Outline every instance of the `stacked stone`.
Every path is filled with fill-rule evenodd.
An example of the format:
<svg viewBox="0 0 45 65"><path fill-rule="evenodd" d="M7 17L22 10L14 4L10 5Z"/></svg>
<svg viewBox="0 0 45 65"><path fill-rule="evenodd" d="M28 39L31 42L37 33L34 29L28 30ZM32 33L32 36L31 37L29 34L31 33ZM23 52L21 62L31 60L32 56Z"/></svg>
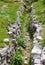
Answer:
<svg viewBox="0 0 45 65"><path fill-rule="evenodd" d="M42 51L40 43L42 39L42 24L40 23L35 23L36 22L35 20L33 25L35 28L36 26L36 30L34 34L33 35L33 39L34 37L33 42L33 48L31 52L32 56L32 65L42 65L41 59L41 55Z"/></svg>
<svg viewBox="0 0 45 65"><path fill-rule="evenodd" d="M31 13L30 16L31 14L30 25L30 30L32 31L33 39L33 47L31 52L31 56L32 60L31 58L31 64L34 65L42 65L41 57L42 51L42 49L41 44L40 44L43 39L42 38L42 23L40 23L36 20L37 16L34 18L33 17L33 16L35 12L35 8L34 10L33 5L32 3L31 9ZM34 4L35 4L35 3L34 2Z"/></svg>
<svg viewBox="0 0 45 65"><path fill-rule="evenodd" d="M20 20L20 16L22 16L22 12L24 11L24 7L22 5L20 9L19 10L18 12L17 10L17 18L15 23L14 24L10 24L10 26L8 30L8 34L10 35L10 39L11 41L14 45L15 51L17 47L16 42L17 44L16 39L18 35L19 37L20 33L20 26L21 28Z"/></svg>
<svg viewBox="0 0 45 65"><path fill-rule="evenodd" d="M45 46L42 50L41 59L43 65L45 65Z"/></svg>
<svg viewBox="0 0 45 65"><path fill-rule="evenodd" d="M10 37L8 40L8 38L4 39L4 42L9 42L9 39L10 40L12 44L10 45L12 46L7 47L7 46L1 49L0 50L0 65L9 65L11 56L12 56L13 52L15 52L15 51L17 48L16 43L16 39L18 35L19 37L20 31L20 20L17 16L17 19L15 23L13 25L12 23L8 30L8 35L9 33Z"/></svg>
<svg viewBox="0 0 45 65"><path fill-rule="evenodd" d="M9 47L4 47L6 48L0 49L0 65L7 65L6 59L7 55L7 50L8 52Z"/></svg>

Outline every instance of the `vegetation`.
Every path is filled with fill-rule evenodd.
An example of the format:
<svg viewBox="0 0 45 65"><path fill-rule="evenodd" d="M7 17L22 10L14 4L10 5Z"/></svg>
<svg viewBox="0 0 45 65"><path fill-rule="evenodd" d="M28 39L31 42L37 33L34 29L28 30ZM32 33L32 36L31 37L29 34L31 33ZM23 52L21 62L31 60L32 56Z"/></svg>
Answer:
<svg viewBox="0 0 45 65"><path fill-rule="evenodd" d="M13 55L11 59L10 65L23 65L23 63L22 52L21 48L19 48Z"/></svg>
<svg viewBox="0 0 45 65"><path fill-rule="evenodd" d="M10 2L10 3L15 1L13 0L0 0L6 2Z"/></svg>
<svg viewBox="0 0 45 65"><path fill-rule="evenodd" d="M26 41L22 33L17 39L17 44L23 48L26 48Z"/></svg>
<svg viewBox="0 0 45 65"><path fill-rule="evenodd" d="M44 47L45 45L45 3L44 5L45 1L45 0L28 0L30 1L26 0L23 2L25 2L25 6L26 10L23 12L21 17L20 18L21 28L20 29L21 31L19 37L17 37L17 45L20 47L24 48L25 50L26 46L26 41L24 36L25 32L24 30L25 30L24 26L25 27L29 30L27 30L29 33L32 40L33 40L33 35L31 31L30 33L30 27L29 29L30 25L28 21L29 21L29 19L30 7L31 3L35 2L37 3L34 3L34 6L35 12L32 16L38 21L43 23L43 31L42 29L43 35L42 34L43 40L41 43L42 47ZM14 3L14 0L0 0L0 48L4 47L6 45L4 44L9 45L9 43L4 43L3 39L4 41L4 38L8 38L9 36L7 34L8 23L14 23L17 17L17 13L16 13L19 8L22 4L23 3L17 3L19 2ZM24 61L23 63L23 54L21 48L18 48L14 54L12 56L11 60L10 65L23 65ZM29 60L29 65L31 65L31 54ZM30 52L32 48L32 47L31 43L30 46ZM37 17L36 18L36 16L37 16Z"/></svg>
<svg viewBox="0 0 45 65"><path fill-rule="evenodd" d="M5 43L3 42L4 38L8 38L7 31L8 23L12 23L15 22L17 15L16 14L18 13L16 13L19 8L22 4L17 2L15 3L7 3L3 1L0 1L0 47L4 47ZM9 0L5 0L7 1Z"/></svg>
<svg viewBox="0 0 45 65"><path fill-rule="evenodd" d="M38 18L35 20L41 21L44 25L45 23L45 4L43 2L45 1L41 0L37 0L39 1L35 4L34 3L35 12L34 16L35 14Z"/></svg>
<svg viewBox="0 0 45 65"><path fill-rule="evenodd" d="M37 0L29 0L31 1L31 3L39 1Z"/></svg>
<svg viewBox="0 0 45 65"><path fill-rule="evenodd" d="M43 23L43 30L42 28L43 36L42 34L43 40L41 44L43 48L45 45L45 3L44 5L45 1L43 0L38 0L38 3L37 1L35 5L34 3L34 6L35 12L33 16L35 16L35 19L38 21ZM37 19L36 17L37 15Z"/></svg>

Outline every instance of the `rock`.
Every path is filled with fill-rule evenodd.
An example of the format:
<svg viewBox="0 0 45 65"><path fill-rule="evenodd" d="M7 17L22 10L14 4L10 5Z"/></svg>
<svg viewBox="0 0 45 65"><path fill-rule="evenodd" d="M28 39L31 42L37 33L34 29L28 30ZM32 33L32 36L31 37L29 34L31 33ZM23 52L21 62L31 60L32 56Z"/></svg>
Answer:
<svg viewBox="0 0 45 65"><path fill-rule="evenodd" d="M42 64L33 64L36 65L44 65Z"/></svg>
<svg viewBox="0 0 45 65"><path fill-rule="evenodd" d="M33 56L32 54L33 59L41 59L41 55L34 54Z"/></svg>
<svg viewBox="0 0 45 65"><path fill-rule="evenodd" d="M10 26L14 29L16 28L15 24L14 23L13 25Z"/></svg>
<svg viewBox="0 0 45 65"><path fill-rule="evenodd" d="M20 19L21 18L17 17L16 22L19 26L20 24Z"/></svg>
<svg viewBox="0 0 45 65"><path fill-rule="evenodd" d="M9 42L9 38L5 38L4 41L5 42Z"/></svg>
<svg viewBox="0 0 45 65"><path fill-rule="evenodd" d="M34 54L39 54L40 56L41 52L41 49L39 47L35 46L34 46L31 53Z"/></svg>
<svg viewBox="0 0 45 65"><path fill-rule="evenodd" d="M41 64L41 59L34 59L34 63L37 64Z"/></svg>
<svg viewBox="0 0 45 65"><path fill-rule="evenodd" d="M17 16L22 16L22 15L21 11L17 11Z"/></svg>
<svg viewBox="0 0 45 65"><path fill-rule="evenodd" d="M4 47L6 48L2 48L0 51L0 53L2 56L6 55L9 48L10 47Z"/></svg>
<svg viewBox="0 0 45 65"><path fill-rule="evenodd" d="M11 35L13 33L10 31L6 33L10 34L8 35Z"/></svg>
<svg viewBox="0 0 45 65"><path fill-rule="evenodd" d="M41 61L45 61L45 46L42 51L41 60Z"/></svg>
<svg viewBox="0 0 45 65"><path fill-rule="evenodd" d="M34 37L36 37L40 35L40 34L36 32L33 36Z"/></svg>
<svg viewBox="0 0 45 65"><path fill-rule="evenodd" d="M21 7L19 10L21 13L23 12L25 8L22 6Z"/></svg>
<svg viewBox="0 0 45 65"><path fill-rule="evenodd" d="M36 40L33 41L34 44L39 42Z"/></svg>
<svg viewBox="0 0 45 65"><path fill-rule="evenodd" d="M35 37L38 39L36 40L40 40L39 41L44 39L40 36Z"/></svg>
<svg viewBox="0 0 45 65"><path fill-rule="evenodd" d="M34 25L37 29L39 25L38 24L34 24Z"/></svg>
<svg viewBox="0 0 45 65"><path fill-rule="evenodd" d="M20 28L19 30L18 28L16 36L17 34L17 37L20 33Z"/></svg>
<svg viewBox="0 0 45 65"><path fill-rule="evenodd" d="M9 27L9 31L12 31L14 29L11 27Z"/></svg>

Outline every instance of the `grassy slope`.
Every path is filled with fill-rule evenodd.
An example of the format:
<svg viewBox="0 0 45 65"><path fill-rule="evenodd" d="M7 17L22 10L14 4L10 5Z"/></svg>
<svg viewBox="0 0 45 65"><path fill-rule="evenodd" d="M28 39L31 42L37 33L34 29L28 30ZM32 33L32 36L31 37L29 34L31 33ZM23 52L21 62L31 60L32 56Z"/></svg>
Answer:
<svg viewBox="0 0 45 65"><path fill-rule="evenodd" d="M8 35L6 33L6 28L8 25L7 26L7 21L10 21L11 23L15 22L16 18L17 17L16 12L22 4L20 3L5 3L1 1L0 2L0 47L3 47L4 43L3 44L3 39L8 37ZM6 6L5 7L5 5L6 5Z"/></svg>
<svg viewBox="0 0 45 65"><path fill-rule="evenodd" d="M45 12L44 14L45 9L45 5L43 1L44 0L38 0L38 2L34 5L35 11L35 15L39 16L38 17L38 19L36 19L42 21L42 23L45 23Z"/></svg>

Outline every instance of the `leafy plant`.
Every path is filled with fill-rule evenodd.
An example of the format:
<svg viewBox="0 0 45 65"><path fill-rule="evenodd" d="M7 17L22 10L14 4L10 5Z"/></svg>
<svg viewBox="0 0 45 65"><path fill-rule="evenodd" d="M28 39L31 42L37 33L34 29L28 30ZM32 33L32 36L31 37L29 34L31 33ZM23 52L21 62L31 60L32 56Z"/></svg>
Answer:
<svg viewBox="0 0 45 65"><path fill-rule="evenodd" d="M22 47L25 48L26 48L26 40L25 40L23 35L19 35L21 36L17 38L17 44Z"/></svg>
<svg viewBox="0 0 45 65"><path fill-rule="evenodd" d="M13 57L11 59L10 65L23 65L23 61L21 49L19 48L13 55Z"/></svg>

